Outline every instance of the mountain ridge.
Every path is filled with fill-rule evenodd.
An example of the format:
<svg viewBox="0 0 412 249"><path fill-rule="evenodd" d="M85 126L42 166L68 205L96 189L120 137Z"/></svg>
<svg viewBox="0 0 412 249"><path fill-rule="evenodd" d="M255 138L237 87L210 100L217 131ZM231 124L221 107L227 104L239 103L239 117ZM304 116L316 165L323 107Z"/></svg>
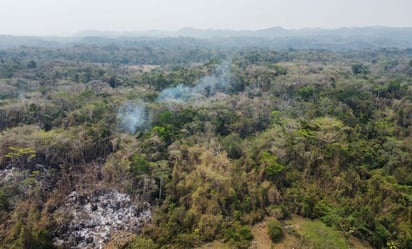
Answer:
<svg viewBox="0 0 412 249"><path fill-rule="evenodd" d="M266 29L252 30L198 29L185 27L175 31L153 30L129 32L109 31L82 31L68 37L52 36L24 36L0 35L0 49L18 48L23 46L51 48L69 46L75 46L81 44L89 45L106 46L114 44L129 47L140 47L150 45L169 48L189 45L194 47L223 48L246 48L254 47L277 49L319 49L342 50L393 48L412 48L412 27L384 27L380 26L366 27L344 27L336 29L307 28L301 29L287 29L275 26Z"/></svg>

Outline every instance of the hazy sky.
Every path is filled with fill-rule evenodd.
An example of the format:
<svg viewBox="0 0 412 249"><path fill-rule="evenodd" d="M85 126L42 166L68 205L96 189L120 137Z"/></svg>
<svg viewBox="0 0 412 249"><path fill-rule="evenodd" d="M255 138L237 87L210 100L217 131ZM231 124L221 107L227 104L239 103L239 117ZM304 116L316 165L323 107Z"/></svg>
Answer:
<svg viewBox="0 0 412 249"><path fill-rule="evenodd" d="M316 27L329 28L360 26L412 26L412 0L144 0L4 0L0 0L0 34L51 35L69 35L84 30L125 31L131 31L155 29L174 30L184 27L226 29L258 29L279 26L290 28Z"/></svg>

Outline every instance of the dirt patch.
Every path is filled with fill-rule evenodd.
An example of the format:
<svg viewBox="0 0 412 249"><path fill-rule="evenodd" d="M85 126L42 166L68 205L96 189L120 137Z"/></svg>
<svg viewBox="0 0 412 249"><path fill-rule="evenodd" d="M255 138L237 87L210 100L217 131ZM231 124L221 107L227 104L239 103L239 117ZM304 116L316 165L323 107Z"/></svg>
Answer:
<svg viewBox="0 0 412 249"><path fill-rule="evenodd" d="M285 234L285 236L280 243L273 243L268 234L268 230L267 226L268 222L273 221L273 218L266 218L265 220L257 224L252 228L252 232L254 236L254 239L251 244L251 249L284 249L301 248L305 248L299 240L293 234L290 225L283 229Z"/></svg>
<svg viewBox="0 0 412 249"><path fill-rule="evenodd" d="M372 249L372 248L367 242L363 242L356 238L352 236L348 239L348 242L351 249Z"/></svg>
<svg viewBox="0 0 412 249"><path fill-rule="evenodd" d="M221 241L214 241L209 243L208 243L196 248L197 249L231 249L231 247L230 246L226 244Z"/></svg>

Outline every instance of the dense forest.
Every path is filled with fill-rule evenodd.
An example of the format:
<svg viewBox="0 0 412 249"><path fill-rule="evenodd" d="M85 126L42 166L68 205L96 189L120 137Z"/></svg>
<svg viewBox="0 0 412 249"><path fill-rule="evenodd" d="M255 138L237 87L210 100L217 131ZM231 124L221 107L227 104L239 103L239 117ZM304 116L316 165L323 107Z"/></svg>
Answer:
<svg viewBox="0 0 412 249"><path fill-rule="evenodd" d="M82 42L65 46L28 46L0 49L0 248L147 248L412 248L412 49L391 48L343 50L286 48L277 49L253 46L224 48L192 43L193 38L169 38L155 45L128 43L123 44Z"/></svg>

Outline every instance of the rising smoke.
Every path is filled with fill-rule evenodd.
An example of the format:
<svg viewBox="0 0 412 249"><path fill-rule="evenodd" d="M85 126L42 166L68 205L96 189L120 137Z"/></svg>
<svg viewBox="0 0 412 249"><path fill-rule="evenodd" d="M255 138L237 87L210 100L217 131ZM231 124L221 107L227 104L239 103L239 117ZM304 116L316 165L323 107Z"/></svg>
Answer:
<svg viewBox="0 0 412 249"><path fill-rule="evenodd" d="M215 67L213 75L203 77L196 83L194 87L190 87L179 84L178 86L162 90L156 100L156 102L169 105L169 108L175 104L184 104L191 101L195 101L200 97L209 97L214 95L218 92L226 92L229 86L231 75L230 67L231 63L227 61ZM133 134L140 130L143 130L149 128L151 124L151 115L150 111L142 101L141 103L128 103L121 107L118 112L118 119L120 120L119 127L122 131L128 132Z"/></svg>
<svg viewBox="0 0 412 249"><path fill-rule="evenodd" d="M146 103L140 102L142 103L128 103L119 108L117 117L120 120L119 125L120 130L134 134L136 131L141 130L147 129L150 125L150 114L148 109L145 104Z"/></svg>
<svg viewBox="0 0 412 249"><path fill-rule="evenodd" d="M193 94L193 88L184 86L185 85L180 84L179 85L173 88L167 88L163 90L162 91L159 95L156 100L156 102L163 103L181 103L186 102L190 100Z"/></svg>
<svg viewBox="0 0 412 249"><path fill-rule="evenodd" d="M171 88L167 88L161 91L156 101L162 103L182 103L194 100L196 100L199 95L207 97L215 95L218 92L225 92L229 86L231 74L230 67L230 63L226 61L216 67L213 75L203 77L196 83L194 87L187 87L181 84L175 87Z"/></svg>

